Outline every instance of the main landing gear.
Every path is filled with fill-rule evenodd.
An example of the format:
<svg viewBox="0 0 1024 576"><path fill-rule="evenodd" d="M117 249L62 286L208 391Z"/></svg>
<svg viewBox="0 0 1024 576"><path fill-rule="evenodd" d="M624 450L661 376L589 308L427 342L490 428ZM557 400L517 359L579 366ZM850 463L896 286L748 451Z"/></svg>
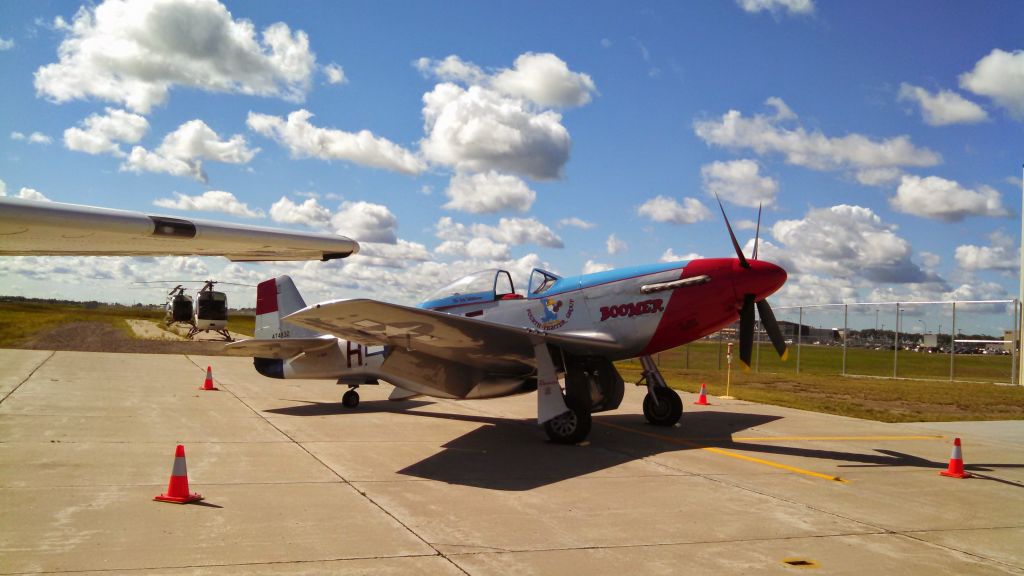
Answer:
<svg viewBox="0 0 1024 576"><path fill-rule="evenodd" d="M588 435L591 429L592 421L589 407L581 407L578 402L569 397L564 397L566 405L569 410L549 420L543 424L547 436L553 443L564 444L576 444L582 442Z"/></svg>
<svg viewBox="0 0 1024 576"><path fill-rule="evenodd" d="M357 407L359 403L360 399L358 392L356 390L357 386L353 386L342 396L342 403L344 407L353 409Z"/></svg>
<svg viewBox="0 0 1024 576"><path fill-rule="evenodd" d="M661 426L672 426L680 420L683 409L682 401L678 394L667 386L654 360L649 356L641 356L641 361L643 368L641 381L637 385L646 382L648 392L643 401L643 410L645 417L650 424Z"/></svg>

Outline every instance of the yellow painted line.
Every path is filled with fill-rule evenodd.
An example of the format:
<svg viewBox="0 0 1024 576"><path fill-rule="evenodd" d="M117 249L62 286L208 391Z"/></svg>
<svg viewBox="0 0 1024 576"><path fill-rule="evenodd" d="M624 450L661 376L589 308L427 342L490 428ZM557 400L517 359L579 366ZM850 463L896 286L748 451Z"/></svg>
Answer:
<svg viewBox="0 0 1024 576"><path fill-rule="evenodd" d="M732 437L733 441L761 442L784 441L882 441L917 440L927 440L944 439L943 435L923 435L919 436L790 436L768 437Z"/></svg>
<svg viewBox="0 0 1024 576"><path fill-rule="evenodd" d="M619 425L601 421L594 421L600 425L665 441L675 444L703 450L749 462L760 464L790 472L837 482L846 483L849 482L839 477L815 472L759 458L752 457L719 448L704 446L685 440L639 430Z"/></svg>

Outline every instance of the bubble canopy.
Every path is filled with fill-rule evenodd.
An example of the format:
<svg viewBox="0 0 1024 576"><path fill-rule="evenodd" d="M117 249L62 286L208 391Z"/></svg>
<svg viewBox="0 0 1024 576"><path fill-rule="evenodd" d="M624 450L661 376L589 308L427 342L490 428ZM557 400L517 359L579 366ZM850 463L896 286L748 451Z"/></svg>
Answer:
<svg viewBox="0 0 1024 576"><path fill-rule="evenodd" d="M467 275L441 288L430 295L418 306L422 308L435 309L476 303L493 302L515 294L511 276L508 271L499 269L487 269Z"/></svg>

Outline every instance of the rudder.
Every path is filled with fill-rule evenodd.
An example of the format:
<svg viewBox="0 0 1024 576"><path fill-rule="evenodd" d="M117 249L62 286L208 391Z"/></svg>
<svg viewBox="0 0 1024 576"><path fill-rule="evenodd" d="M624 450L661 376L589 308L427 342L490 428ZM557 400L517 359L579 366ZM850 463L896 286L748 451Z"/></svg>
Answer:
<svg viewBox="0 0 1024 576"><path fill-rule="evenodd" d="M257 287L255 337L261 339L302 338L315 337L321 335L309 329L286 323L282 323L281 318L306 307L305 302L289 276L285 275L259 283Z"/></svg>

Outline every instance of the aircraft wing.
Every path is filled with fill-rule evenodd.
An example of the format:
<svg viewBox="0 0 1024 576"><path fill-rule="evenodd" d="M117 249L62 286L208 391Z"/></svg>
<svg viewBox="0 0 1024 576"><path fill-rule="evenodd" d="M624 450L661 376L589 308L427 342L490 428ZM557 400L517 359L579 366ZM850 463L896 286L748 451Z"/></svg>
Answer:
<svg viewBox="0 0 1024 576"><path fill-rule="evenodd" d="M42 202L4 197L0 199L0 255L147 256L173 255L224 256L233 261L323 260L346 257L358 251L359 245L354 240L338 235L301 232L175 217L168 217L135 212L53 202Z"/></svg>
<svg viewBox="0 0 1024 576"><path fill-rule="evenodd" d="M532 368L535 364L534 343L545 342L560 346L571 352L615 351L621 347L606 335L599 333L554 333L494 323L436 311L409 307L366 299L334 300L311 306L285 317L285 321L367 345L388 345L399 351L416 352L418 356L426 355L488 371L521 371L524 366Z"/></svg>
<svg viewBox="0 0 1024 576"><path fill-rule="evenodd" d="M254 357L280 359L288 359L305 352L313 352L335 346L339 343L337 338L324 337L326 338L254 339L249 339L237 341L227 344L222 349L221 354L229 356Z"/></svg>

